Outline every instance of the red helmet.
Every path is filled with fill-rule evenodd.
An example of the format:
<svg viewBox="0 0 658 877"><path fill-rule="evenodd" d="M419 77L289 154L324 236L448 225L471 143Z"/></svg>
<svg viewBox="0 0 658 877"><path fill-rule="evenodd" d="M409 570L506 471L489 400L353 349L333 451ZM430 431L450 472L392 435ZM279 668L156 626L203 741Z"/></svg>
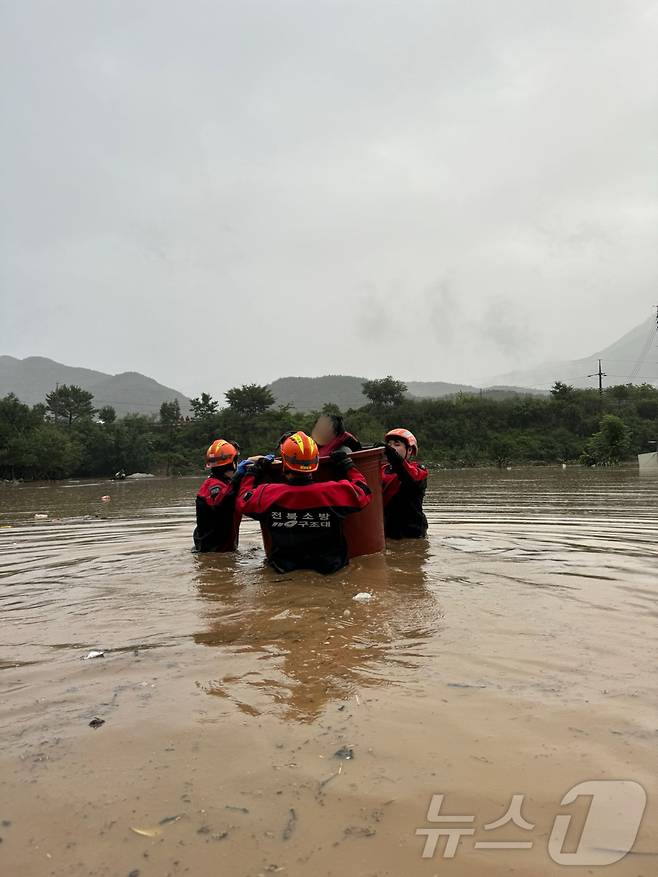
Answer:
<svg viewBox="0 0 658 877"><path fill-rule="evenodd" d="M384 439L386 443L390 439L395 438L404 442L408 448L411 456L415 456L418 452L418 446L416 438L409 430L402 428L395 428L387 432Z"/></svg>
<svg viewBox="0 0 658 877"><path fill-rule="evenodd" d="M235 461L239 453L239 448L234 444L222 439L217 439L211 444L206 453L206 461L205 468L208 469L225 466Z"/></svg>
<svg viewBox="0 0 658 877"><path fill-rule="evenodd" d="M284 468L301 473L309 473L317 470L319 465L319 454L318 447L315 441L303 432L299 431L285 438L280 446L282 460Z"/></svg>

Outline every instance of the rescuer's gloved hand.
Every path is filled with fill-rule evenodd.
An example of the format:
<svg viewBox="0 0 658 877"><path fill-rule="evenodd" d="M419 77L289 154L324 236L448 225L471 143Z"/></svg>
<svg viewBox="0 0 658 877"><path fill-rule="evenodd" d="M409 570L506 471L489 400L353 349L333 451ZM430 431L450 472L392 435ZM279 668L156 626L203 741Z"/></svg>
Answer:
<svg viewBox="0 0 658 877"><path fill-rule="evenodd" d="M251 459L247 460L247 472L252 473L260 472L270 466L275 457L272 453L268 455L260 456L256 459Z"/></svg>
<svg viewBox="0 0 658 877"><path fill-rule="evenodd" d="M344 477L348 470L354 467L354 464L349 455L345 450L340 449L333 451L330 455L330 461L335 473L340 477Z"/></svg>
<svg viewBox="0 0 658 877"><path fill-rule="evenodd" d="M395 449L389 445L384 445L384 453L389 463L393 466L399 465L401 463L402 459Z"/></svg>
<svg viewBox="0 0 658 877"><path fill-rule="evenodd" d="M247 460L246 474L253 476L256 483L260 483L264 479L266 471L271 465L274 458L273 454L262 456L255 460Z"/></svg>
<svg viewBox="0 0 658 877"><path fill-rule="evenodd" d="M236 468L236 476L242 477L251 463L248 459L245 459L240 461Z"/></svg>

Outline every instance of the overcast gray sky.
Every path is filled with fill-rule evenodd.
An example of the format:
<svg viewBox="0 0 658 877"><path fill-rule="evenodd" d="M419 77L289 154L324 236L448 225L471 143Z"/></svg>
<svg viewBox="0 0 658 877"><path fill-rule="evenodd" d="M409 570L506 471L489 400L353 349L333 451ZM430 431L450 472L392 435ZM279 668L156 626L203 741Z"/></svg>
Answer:
<svg viewBox="0 0 658 877"><path fill-rule="evenodd" d="M3 205L0 232L0 352L20 357L37 354L109 372L137 369L190 394L283 376L341 373L474 382L547 358L582 356L605 345L648 316L658 297L658 68L658 3L647 0L274 0L51 0L0 0L0 175Z"/></svg>

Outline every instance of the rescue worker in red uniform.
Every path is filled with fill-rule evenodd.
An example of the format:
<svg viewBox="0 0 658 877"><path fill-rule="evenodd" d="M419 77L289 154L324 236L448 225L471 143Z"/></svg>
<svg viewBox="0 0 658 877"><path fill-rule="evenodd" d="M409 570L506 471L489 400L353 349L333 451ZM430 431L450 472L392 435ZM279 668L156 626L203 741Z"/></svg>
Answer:
<svg viewBox="0 0 658 877"><path fill-rule="evenodd" d="M302 568L311 569L323 574L333 573L348 563L347 545L343 533L342 521L346 515L360 511L371 502L371 495L365 479L344 451L333 452L331 459L337 480L317 482L312 475L319 467L319 451L314 440L302 432L296 432L281 441L283 481L279 483L262 483L271 461L266 457L249 464L240 487L237 503L237 511L261 522L271 543L268 560L277 572L282 573Z"/></svg>
<svg viewBox="0 0 658 877"><path fill-rule="evenodd" d="M193 534L195 549L200 552L228 552L237 550L241 516L236 510L236 498L239 482L246 466L246 460L238 466L239 445L219 438L211 444L206 453L206 468L210 473L199 490L196 500L196 527Z"/></svg>
<svg viewBox="0 0 658 877"><path fill-rule="evenodd" d="M353 435L345 430L344 422L340 415L328 414L320 414L311 430L311 436L318 446L321 457L329 457L333 451L343 449L347 451L361 450L362 446L358 439Z"/></svg>
<svg viewBox="0 0 658 877"><path fill-rule="evenodd" d="M426 537L428 525L422 506L427 483L427 470L425 466L414 461L418 451L417 439L408 429L397 428L389 431L385 437L385 451L386 461L382 462L381 474L384 510L384 527L386 536L394 539Z"/></svg>

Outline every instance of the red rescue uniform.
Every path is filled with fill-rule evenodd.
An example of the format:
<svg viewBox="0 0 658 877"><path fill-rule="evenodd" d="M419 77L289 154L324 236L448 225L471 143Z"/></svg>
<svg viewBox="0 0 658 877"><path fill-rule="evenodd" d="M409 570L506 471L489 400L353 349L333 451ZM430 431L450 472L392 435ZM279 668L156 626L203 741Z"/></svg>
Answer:
<svg viewBox="0 0 658 877"><path fill-rule="evenodd" d="M280 573L302 568L311 569L323 574L335 572L348 563L347 545L343 533L342 521L346 515L360 511L371 502L371 495L365 479L355 466L347 470L344 478L334 481L316 482L303 476L279 483L256 484L255 475L246 473L240 488L236 506L239 512L260 521L271 538L270 564Z"/></svg>
<svg viewBox="0 0 658 877"><path fill-rule="evenodd" d="M384 523L385 535L390 538L422 538L426 535L428 524L422 508L427 482L427 468L422 464L391 455L390 461L383 461L381 471L384 512Z"/></svg>
<svg viewBox="0 0 658 877"><path fill-rule="evenodd" d="M334 451L346 448L353 451L362 449L361 443L355 436L348 432L344 431L326 444L318 447L321 458L328 457Z"/></svg>
<svg viewBox="0 0 658 877"><path fill-rule="evenodd" d="M241 515L236 508L236 502L238 483L231 474L226 473L219 478L211 475L203 483L196 498L196 516L197 524L193 536L196 549L201 552L226 552L235 551L238 545Z"/></svg>

